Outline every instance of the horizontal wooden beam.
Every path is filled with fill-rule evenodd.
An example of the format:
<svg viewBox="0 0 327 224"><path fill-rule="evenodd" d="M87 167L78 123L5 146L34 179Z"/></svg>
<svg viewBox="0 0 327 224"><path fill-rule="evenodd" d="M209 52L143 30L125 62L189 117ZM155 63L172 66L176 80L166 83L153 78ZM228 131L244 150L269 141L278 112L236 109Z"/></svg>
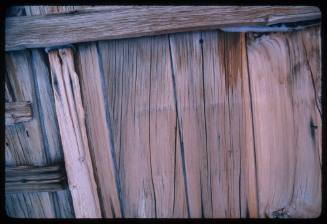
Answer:
<svg viewBox="0 0 327 224"><path fill-rule="evenodd" d="M5 103L5 124L8 125L12 125L17 123L22 122L28 121L32 119L32 106L30 101L22 101L18 102L13 102Z"/></svg>
<svg viewBox="0 0 327 224"><path fill-rule="evenodd" d="M77 10L69 13L34 16L6 17L6 23L5 33L5 51L19 50L26 48L39 48L76 43L101 40L136 37L186 31L212 29L243 25L269 25L281 23L286 23L319 19L321 15L319 8L308 6L138 6L104 7L102 11L101 6L88 10Z"/></svg>
<svg viewBox="0 0 327 224"><path fill-rule="evenodd" d="M44 192L56 191L64 189L67 187L67 182L65 172L62 165L56 165L55 166L35 167L28 166L8 167L5 168L5 173L6 177L5 184L5 192L8 193L31 192L41 192L46 191Z"/></svg>

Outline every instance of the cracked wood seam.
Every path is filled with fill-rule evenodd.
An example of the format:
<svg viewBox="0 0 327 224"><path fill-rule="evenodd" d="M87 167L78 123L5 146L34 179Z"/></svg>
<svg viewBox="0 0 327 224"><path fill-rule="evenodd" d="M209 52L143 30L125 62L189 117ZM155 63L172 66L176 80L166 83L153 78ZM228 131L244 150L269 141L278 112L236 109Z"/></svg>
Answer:
<svg viewBox="0 0 327 224"><path fill-rule="evenodd" d="M42 192L59 191L66 188L66 180L65 171L61 165L55 165L51 166L43 166L45 167L29 166L6 167L5 170L6 175L5 188L6 193L34 192Z"/></svg>
<svg viewBox="0 0 327 224"><path fill-rule="evenodd" d="M32 119L32 109L31 102L27 101L22 101L20 102L11 102L5 103L5 124L8 125L12 125L17 123L24 122L28 121Z"/></svg>
<svg viewBox="0 0 327 224"><path fill-rule="evenodd" d="M68 7L67 13L38 16L6 17L5 44L5 50L9 51L27 48L37 48L93 41L163 34L186 31L190 31L210 29L216 29L220 27L236 26L245 25L264 25L320 19L320 8L309 6L218 6L120 6L104 7L100 6L95 8L89 7L73 10ZM29 12L39 14L44 11L32 8ZM49 8L46 12L52 12Z"/></svg>
<svg viewBox="0 0 327 224"><path fill-rule="evenodd" d="M73 57L72 49L59 49L61 50L52 51L48 53L50 65L52 85L55 101L55 105L63 148L65 164L70 192L71 192L74 209L76 218L101 218L101 213L96 183L94 177L94 172L91 159L86 131L84 110L83 108L78 77L75 71Z"/></svg>

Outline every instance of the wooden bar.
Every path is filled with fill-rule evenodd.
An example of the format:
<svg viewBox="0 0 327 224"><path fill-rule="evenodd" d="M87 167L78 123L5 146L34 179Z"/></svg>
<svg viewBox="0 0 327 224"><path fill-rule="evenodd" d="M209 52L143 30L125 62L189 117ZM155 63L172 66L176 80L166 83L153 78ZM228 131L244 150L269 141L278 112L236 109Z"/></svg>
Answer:
<svg viewBox="0 0 327 224"><path fill-rule="evenodd" d="M5 103L5 124L8 125L12 125L17 123L24 122L28 121L32 119L32 109L31 102L27 101L22 101L20 102L11 102Z"/></svg>
<svg viewBox="0 0 327 224"><path fill-rule="evenodd" d="M320 8L308 6L201 6L138 6L132 7L128 6L114 7L105 7L102 11L100 5L98 10L94 9L90 10L76 10L72 12L58 14L34 16L8 17L6 19L5 40L6 38L5 49L7 51L18 50L26 48L36 48L99 40L114 39L132 37L136 37L194 30L215 29L222 27L245 25L267 25L320 19Z"/></svg>
<svg viewBox="0 0 327 224"><path fill-rule="evenodd" d="M65 189L67 185L65 171L62 166L58 165L53 166L49 166L39 167L28 166L8 167L5 168L6 177L5 188L5 193L35 192L46 192L57 191Z"/></svg>

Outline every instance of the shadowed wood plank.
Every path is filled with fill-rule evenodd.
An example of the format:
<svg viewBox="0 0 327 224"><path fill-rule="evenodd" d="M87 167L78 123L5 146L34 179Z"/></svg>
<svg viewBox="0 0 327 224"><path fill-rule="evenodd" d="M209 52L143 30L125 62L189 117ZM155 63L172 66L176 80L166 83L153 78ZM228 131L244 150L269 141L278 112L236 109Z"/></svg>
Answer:
<svg viewBox="0 0 327 224"><path fill-rule="evenodd" d="M24 122L28 121L32 119L32 111L31 102L27 101L23 101L21 102L17 102L5 103L5 111L6 109L5 115L6 121L6 125L12 125L17 123Z"/></svg>
<svg viewBox="0 0 327 224"><path fill-rule="evenodd" d="M259 212L260 217L299 217L307 218L319 216L321 209L321 118L320 105L317 98L320 82L321 73L320 68L320 40L319 27L282 35L280 33L248 38L248 56L249 70L253 107L253 111L255 142L258 178Z"/></svg>
<svg viewBox="0 0 327 224"><path fill-rule="evenodd" d="M34 83L31 59L30 55L28 51L21 51L5 54L6 66L5 84L6 88L5 95L6 102L21 101L27 101L31 102L33 114L33 118L30 122L19 123L15 125L6 126L5 135L6 135L5 146L6 166L42 166L46 165L48 158L43 146L42 131L40 127L39 120L38 106L35 100L36 96ZM18 194L6 195L6 211L9 216L20 218L29 217L38 218L47 217L51 218L56 216L56 212L51 201L49 193L20 193ZM71 214L69 210L66 213ZM19 205L22 208L18 209Z"/></svg>
<svg viewBox="0 0 327 224"><path fill-rule="evenodd" d="M137 6L132 7L128 6L114 7L112 11L108 6L101 10L91 10L81 11L75 10L74 13L69 13L72 7L68 7L68 13L64 14L56 14L41 16L7 17L5 36L6 41L5 46L6 51L17 50L27 48L48 47L52 46L91 41L143 36L186 31L210 29L229 26L246 25L268 25L279 23L302 21L320 19L320 11L318 7L302 6L221 6ZM35 11L32 7L31 12ZM58 12L59 8L54 10Z"/></svg>
<svg viewBox="0 0 327 224"><path fill-rule="evenodd" d="M52 87L54 92L55 105L63 149L69 187L71 194L76 218L100 218L101 214L96 183L94 179L94 173L90 156L88 141L86 134L84 109L83 108L78 77L75 71L73 61L73 53L71 49L59 49L61 50L52 51L48 54L50 63L52 83Z"/></svg>
<svg viewBox="0 0 327 224"><path fill-rule="evenodd" d="M86 122L88 137L90 144L90 148L94 166L96 170L97 184L100 189L99 193L104 213L104 217L109 218L117 218L122 217L120 193L120 183L118 176L117 168L115 162L115 154L111 139L112 133L111 121L106 116L106 100L104 97L104 91L108 91L102 87L104 81L100 69L96 44L92 43L92 44L79 45L76 58L77 69L81 84L82 99L85 106Z"/></svg>
<svg viewBox="0 0 327 224"><path fill-rule="evenodd" d="M43 146L42 150L46 158L46 164L55 164L62 161L62 151L59 134L58 126L56 122L56 116L54 112L54 104L53 95L51 91L50 79L47 60L44 56L44 52L40 50L31 50L29 63L33 74L31 81L34 84L35 94L32 101L33 111L33 120L36 120L40 124L39 127L41 128L43 137L42 142ZM68 190L60 190L60 191L44 193L17 193L6 196L6 207L7 213L13 217L38 218L47 217L70 218L74 216L74 212L71 203L70 194ZM33 154L34 148L28 149L24 145L24 150L22 155L18 158L25 159L19 164L24 165L38 165L38 163L35 159L27 163L25 162L29 160L28 155ZM14 159L13 155L17 155L16 150L20 155L18 144L11 151L10 147L9 140L6 144L6 164L9 164ZM15 93L6 81L6 89L5 94L6 98L6 102L12 102L15 98ZM25 10L21 7L16 8L20 8L18 16L25 15ZM46 209L53 209L54 211L52 215L48 212L46 212ZM34 134L27 130L26 135L28 137ZM11 73L7 75L17 76L19 74ZM26 86L26 81L22 83ZM23 209L17 209L18 206ZM38 204L41 207L36 207ZM43 205L40 204L42 201Z"/></svg>
<svg viewBox="0 0 327 224"><path fill-rule="evenodd" d="M66 179L65 172L62 166L58 165L56 166L34 167L25 166L11 167L6 167L6 182L5 189L6 193L24 192L25 191L27 192L58 191L66 188Z"/></svg>

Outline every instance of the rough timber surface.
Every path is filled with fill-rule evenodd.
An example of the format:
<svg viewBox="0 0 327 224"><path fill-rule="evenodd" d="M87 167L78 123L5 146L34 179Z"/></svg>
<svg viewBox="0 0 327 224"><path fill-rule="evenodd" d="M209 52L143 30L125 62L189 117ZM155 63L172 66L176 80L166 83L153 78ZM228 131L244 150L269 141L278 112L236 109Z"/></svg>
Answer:
<svg viewBox="0 0 327 224"><path fill-rule="evenodd" d="M26 101L32 102L33 120L6 126L6 166L46 166L63 161L61 141L68 142L70 130L79 130L77 126L68 128L60 140L57 118L64 114L56 114L53 92L67 99L80 94L79 105L83 107L85 118L80 114L74 124L85 127L81 141L71 145L88 144L90 154L86 166L92 164L95 184L98 189L91 192L99 195L99 205L94 212L103 217L216 218L262 217L277 218L309 218L319 216L321 209L321 77L320 26L288 33L269 33L263 34L225 33L217 30L192 32L118 40L106 40L75 45L76 51L68 50L69 60L62 50L50 52L51 64L56 60L56 76L75 70L80 88L66 80L64 90L50 81L50 68L45 53L36 49L6 53L5 95L6 103ZM70 217L74 215L73 204L68 191L6 194L6 210L8 215L15 217ZM25 14L69 12L75 8L26 8ZM78 8L76 12L97 13L97 8ZM70 96L63 94L67 90L74 92Z"/></svg>

